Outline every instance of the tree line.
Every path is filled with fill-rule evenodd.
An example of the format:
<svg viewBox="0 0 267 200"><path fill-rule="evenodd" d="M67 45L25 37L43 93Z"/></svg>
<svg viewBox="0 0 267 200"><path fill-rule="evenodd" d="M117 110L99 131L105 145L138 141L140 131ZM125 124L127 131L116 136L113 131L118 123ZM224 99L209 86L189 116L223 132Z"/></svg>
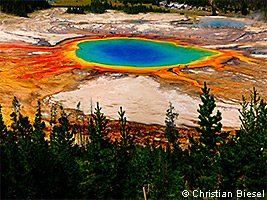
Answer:
<svg viewBox="0 0 267 200"><path fill-rule="evenodd" d="M94 0L86 6L74 7L69 7L67 13L75 13L80 14L85 12L100 13L104 13L108 9L119 10L123 11L128 14L136 14L142 12L146 13L147 12L159 12L163 13L170 12L170 9L164 8L159 6L160 1L154 0L122 0L114 2L115 1L101 0ZM267 4L262 0L242 0L238 1L234 0L176 0L174 1L183 4L187 4L194 7L203 7L210 8L212 15L217 15L218 11L225 13L225 14L230 12L239 13L243 15L247 15L252 11L262 11L267 17ZM167 3L172 1L168 0Z"/></svg>
<svg viewBox="0 0 267 200"><path fill-rule="evenodd" d="M159 0L121 0L117 1L101 0L93 0L86 6L80 6L68 7L67 13L73 13L82 14L86 12L99 13L104 13L107 9L120 10L125 12L129 14L136 14L142 12L170 12L170 10L159 6ZM264 12L267 17L267 4L262 0L238 0L240 1L232 0L177 0L174 2L183 3L197 7L207 7L211 8L212 14L216 15L218 10L226 13L230 12L241 13L242 15L246 15L250 13L250 11L255 11L260 10ZM49 8L50 6L47 0L2 0L0 5L2 13L3 12L20 16L26 17L28 13L41 9ZM169 0L166 2L170 2Z"/></svg>
<svg viewBox="0 0 267 200"><path fill-rule="evenodd" d="M184 3L192 6L199 7L199 6L204 7L211 7L212 14L216 16L216 11L221 11L225 13L231 12L240 13L243 15L246 15L250 13L250 11L259 11L257 10L263 11L266 15L267 11L267 5L265 1L263 0L214 0L174 0L179 3Z"/></svg>
<svg viewBox="0 0 267 200"><path fill-rule="evenodd" d="M158 7L158 1L152 0L136 0L134 1L124 0L116 2L117 1L97 0L89 1L88 6L78 6L68 7L67 13L84 14L85 12L100 13L104 13L107 9L120 10L125 12L129 14L136 14L142 12L170 12L169 10L164 8ZM45 9L51 7L47 0L1 0L0 7L1 12L12 14L23 17L27 17L28 13L32 13L36 10Z"/></svg>
<svg viewBox="0 0 267 200"><path fill-rule="evenodd" d="M256 11L260 10L266 13L267 11L267 5L264 1L260 0L242 0L238 1L230 0L214 0L214 2L212 2L212 6L214 6L225 13L229 12L233 12L238 13L239 11L242 15L246 15L250 13L250 11Z"/></svg>
<svg viewBox="0 0 267 200"><path fill-rule="evenodd" d="M98 103L89 116L82 116L79 103L74 114L75 118L74 124L70 122L70 115L60 106L52 105L50 115L49 128L49 139L45 138L45 130L48 125L43 120L40 100L38 104L33 124L28 117L22 115L18 99L14 97L12 104L11 123L8 127L4 122L0 107L1 186L1 199L145 199L183 199L182 190L188 190L191 197L196 189L204 192L213 191L230 192L234 194L237 189L244 191L259 192L266 189L267 177L266 171L267 119L267 104L254 88L249 99L242 98L240 113L241 127L232 134L222 130L221 117L220 111L215 112L216 106L214 96L210 94L210 90L205 83L200 96L201 102L198 111L198 126L195 135L188 135L189 145L187 149L181 149L181 136L175 125L178 115L171 103L166 112L164 138L164 143L158 147L153 143L140 144L136 143L136 135L129 125L125 116L125 112L122 108L118 111L119 121L119 135L115 139L110 136L109 121L101 110L102 109ZM88 136L88 140L83 139L85 132Z"/></svg>
<svg viewBox="0 0 267 200"><path fill-rule="evenodd" d="M31 13L37 10L49 8L50 6L47 1L48 0L1 0L0 7L1 12L6 12L4 13L12 14L23 17L27 17L28 13Z"/></svg>
<svg viewBox="0 0 267 200"><path fill-rule="evenodd" d="M85 14L85 12L88 12L101 14L105 12L109 9L122 11L128 14L134 14L152 12L166 13L170 12L170 10L158 6L158 2L154 1L148 1L150 0L144 1L140 0L132 1L125 0L117 2L108 1L104 0L95 0L86 6L78 6L68 7L67 12L68 13L81 14Z"/></svg>

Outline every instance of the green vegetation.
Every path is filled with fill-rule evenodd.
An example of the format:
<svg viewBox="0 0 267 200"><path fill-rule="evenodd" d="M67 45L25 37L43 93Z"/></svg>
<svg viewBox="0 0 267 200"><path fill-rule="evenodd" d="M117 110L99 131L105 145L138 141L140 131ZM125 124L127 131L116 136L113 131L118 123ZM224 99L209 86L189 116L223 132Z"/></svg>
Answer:
<svg viewBox="0 0 267 200"><path fill-rule="evenodd" d="M51 7L50 6L47 1L48 0L1 0L0 7L1 12L6 12L4 13L12 14L23 17L27 17L28 13L31 13L35 11L36 10L43 9Z"/></svg>
<svg viewBox="0 0 267 200"><path fill-rule="evenodd" d="M68 7L67 13L71 13L78 14L86 12L97 13L102 14L100 13L104 13L107 9L118 10L122 11L128 14L137 14L141 12L143 13L150 12L170 12L170 10L157 6L157 2L148 0L146 1L127 1L125 0L116 2L114 1L99 0L95 0L93 1L89 1L91 2L84 6L72 6Z"/></svg>
<svg viewBox="0 0 267 200"><path fill-rule="evenodd" d="M56 0L50 3L53 6L59 6L57 7L64 6L62 7L69 6L73 7L77 6L79 7L80 6L84 6L88 5L91 1L92 0Z"/></svg>
<svg viewBox="0 0 267 200"><path fill-rule="evenodd" d="M67 13L83 14L87 12L98 13L104 13L108 9L119 10L129 14L136 14L142 12L144 13L149 12L173 12L192 13L187 10L173 10L159 6L159 0L92 0L59 0L51 1L49 5L47 0L1 0L0 8L2 12L13 14L20 16L26 17L28 13L30 13L36 10L41 9L47 8L50 6L55 6L59 7L61 6L68 7ZM176 0L175 2L187 4L196 8L206 8L203 10L210 10L212 15L217 15L219 10L223 14L232 13L246 15L253 11L263 11L265 18L267 15L267 5L264 1L260 0L242 0L238 1L234 0ZM197 13L200 12L195 9L193 11ZM167 1L169 3L171 2Z"/></svg>
<svg viewBox="0 0 267 200"><path fill-rule="evenodd" d="M117 0L119 1L111 0L93 0L65 1L58 0L52 5L63 6L71 6L72 8L67 12L71 12L71 9L73 10L73 13L76 13L76 9L74 7L79 7L79 8L83 7L86 11L96 13L103 13L106 9L121 10L129 14L135 14L141 12L173 12L169 9L167 9L158 6L160 1L154 0L134 0L136 1L128 0ZM239 1L233 0L176 0L173 1L182 4L186 4L192 6L196 8L206 8L203 10L210 10L212 15L217 15L217 12L228 14L232 13L246 15L253 11L262 11L266 18L267 12L267 5L264 1L260 0L243 0ZM192 13L187 10L183 10L181 11L186 12ZM191 12L200 12L195 9ZM177 10L173 10L176 12L182 12ZM172 1L166 1L169 3Z"/></svg>
<svg viewBox="0 0 267 200"><path fill-rule="evenodd" d="M226 14L226 13L230 13L232 12L237 13L241 13L242 15L246 15L250 13L250 11L261 11L265 13L266 15L267 11L267 5L265 1L261 0L211 0L176 0L176 2L180 3L184 3L198 8L199 7L203 7L210 8L212 15L217 15L216 11L220 11Z"/></svg>
<svg viewBox="0 0 267 200"><path fill-rule="evenodd" d="M223 11L225 13L230 12L234 12L236 13L241 12L242 15L247 15L251 11L263 10L263 11L267 9L267 6L265 2L261 0L242 0L238 1L228 0L215 0L214 2L214 6L219 9Z"/></svg>
<svg viewBox="0 0 267 200"><path fill-rule="evenodd" d="M125 0L118 1L100 0L79 0L75 1L71 0L63 1L59 0L48 4L48 0L1 0L0 8L2 12L9 13L7 14L12 14L23 17L27 17L28 13L34 12L36 10L48 8L51 6L61 6L68 7L67 13L82 14L86 12L99 13L104 13L107 9L120 10L125 12L129 14L136 14L140 12L170 12L170 10L158 6L158 0L137 0L133 1Z"/></svg>
<svg viewBox="0 0 267 200"><path fill-rule="evenodd" d="M198 135L188 135L190 144L186 151L180 148L181 136L174 123L178 116L171 103L166 113L165 128L163 143L157 147L155 143L137 144L135 138L136 134L128 123L123 108L119 109L119 136L114 138L110 136L111 129L107 126L110 122L102 112L99 103L89 117L82 115L79 102L76 112L72 113L76 122L70 123L70 114L66 113L62 106L58 107L54 105L51 107L50 132L50 140L44 139L46 125L42 119L41 105L39 100L33 125L29 119L21 114L20 105L16 96L12 104L13 110L11 114L11 125L5 126L0 105L0 136L1 158L1 199L143 199L145 195L147 199L183 199L181 192L186 189L192 194L193 190L212 191L219 190L223 192L229 191L234 193L237 189L249 191L260 192L266 188L267 178L266 172L267 136L267 104L254 89L249 100L243 97L240 113L240 118L242 125L233 135L221 130L221 115L219 111L215 112L216 106L214 97L210 93L205 83L200 96L202 102L199 107ZM84 139L85 132L88 136L89 140Z"/></svg>
<svg viewBox="0 0 267 200"><path fill-rule="evenodd" d="M200 95L201 101L203 102L199 106L198 113L199 111L199 122L198 120L199 127L196 128L199 133L201 134L199 139L195 139L194 137L190 137L190 141L191 145L190 149L191 157L195 162L193 163L189 163L190 167L189 173L190 181L189 181L191 189L198 188L202 190L208 191L209 190L214 191L220 189L220 184L218 181L220 174L221 167L220 160L220 155L219 144L223 143L228 135L221 131L222 126L221 121L222 117L220 112L218 111L213 116L214 110L216 107L215 100L213 96L209 94L210 90L207 87L205 82L202 90L203 94Z"/></svg>

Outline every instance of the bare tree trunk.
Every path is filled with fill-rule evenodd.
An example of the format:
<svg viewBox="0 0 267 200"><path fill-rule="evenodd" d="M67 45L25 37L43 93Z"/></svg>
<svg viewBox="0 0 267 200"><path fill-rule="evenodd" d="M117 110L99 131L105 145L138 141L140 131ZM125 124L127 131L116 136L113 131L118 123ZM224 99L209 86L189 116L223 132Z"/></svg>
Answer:
<svg viewBox="0 0 267 200"><path fill-rule="evenodd" d="M147 200L145 188L144 186L143 188L144 200Z"/></svg>

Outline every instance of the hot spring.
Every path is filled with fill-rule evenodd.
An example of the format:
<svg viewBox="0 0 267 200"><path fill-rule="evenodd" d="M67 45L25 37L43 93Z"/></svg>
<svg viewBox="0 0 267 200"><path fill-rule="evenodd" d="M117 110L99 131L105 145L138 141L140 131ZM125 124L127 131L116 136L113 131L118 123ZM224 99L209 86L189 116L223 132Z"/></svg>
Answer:
<svg viewBox="0 0 267 200"><path fill-rule="evenodd" d="M204 17L203 19L202 17L197 25L197 27L202 28L222 28L220 27L227 28L240 28L238 29L244 28L246 24L244 22L236 20L224 18L214 18Z"/></svg>
<svg viewBox="0 0 267 200"><path fill-rule="evenodd" d="M106 39L99 39L87 40L79 42L77 46L76 55L77 57L82 59L87 62L101 64L111 66L120 66L140 68L160 67L177 65L182 64L187 64L204 58L210 56L217 54L216 52L199 48L192 47L179 45L171 42L166 42L154 40L145 39L141 38L108 38Z"/></svg>

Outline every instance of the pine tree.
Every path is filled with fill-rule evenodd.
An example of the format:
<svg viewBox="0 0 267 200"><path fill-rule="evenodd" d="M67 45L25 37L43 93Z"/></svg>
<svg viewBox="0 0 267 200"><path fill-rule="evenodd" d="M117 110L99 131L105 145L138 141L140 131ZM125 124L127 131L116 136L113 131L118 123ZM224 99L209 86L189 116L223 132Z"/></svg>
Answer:
<svg viewBox="0 0 267 200"><path fill-rule="evenodd" d="M198 120L199 127L196 128L197 131L201 133L200 141L203 145L208 146L211 150L216 151L217 146L216 143L219 142L220 137L217 134L221 132L222 125L220 121L222 120L221 113L222 112L218 111L213 116L213 113L216 107L215 100L213 96L209 94L210 90L211 89L207 88L206 81L203 88L201 89L203 93L200 96L202 104L199 105L199 109L197 110L199 113L199 122Z"/></svg>
<svg viewBox="0 0 267 200"><path fill-rule="evenodd" d="M241 165L242 179L240 177L239 184L240 188L243 187L252 191L257 191L261 190L266 189L267 175L266 173L267 169L267 104L265 100L261 98L255 88L253 88L249 102L243 95L241 106L242 108L240 111L241 129L237 132L238 144L237 142L238 147L237 151L235 151L238 155Z"/></svg>
<svg viewBox="0 0 267 200"><path fill-rule="evenodd" d="M127 118L125 116L125 112L122 108L121 106L120 109L118 113L119 117L120 133L121 138L120 139L119 145L124 147L127 148L131 148L131 147L133 144L133 139L134 139L132 135L130 135L130 129L131 128L127 127Z"/></svg>
<svg viewBox="0 0 267 200"><path fill-rule="evenodd" d="M94 123L94 131L90 133L91 139L93 144L95 144L99 145L99 148L103 147L104 148L108 146L109 144L109 140L107 136L108 134L107 127L108 119L107 121L105 114L101 112L102 108L100 106L98 102L97 103L93 117Z"/></svg>
<svg viewBox="0 0 267 200"><path fill-rule="evenodd" d="M169 106L169 107L166 112L165 125L165 135L168 140L168 144L166 152L165 161L165 169L167 177L166 176L167 180L166 183L168 184L164 187L167 187L165 194L169 198L180 198L181 192L181 191L185 189L183 175L184 177L184 172L188 169L186 165L185 158L185 152L182 152L182 150L179 145L180 144L178 130L177 132L176 126L176 122L175 122L179 115L179 114L174 111L174 108L170 101ZM171 150L171 146L172 144L172 148Z"/></svg>
<svg viewBox="0 0 267 200"><path fill-rule="evenodd" d="M72 132L72 127L69 121L68 117L69 117L61 105L60 108L60 116L58 120L58 124L53 126L50 134L52 139L51 144L51 153L53 157L53 168L51 173L55 175L56 178L52 179L50 185L54 186L51 189L52 198L70 198L76 195L79 196L78 190L77 189L78 185L78 181L80 176L78 169L78 164L74 158L76 153L76 147L74 144L75 140L74 136Z"/></svg>
<svg viewBox="0 0 267 200"><path fill-rule="evenodd" d="M8 191L6 198L34 198L36 193L34 183L34 178L32 172L33 167L32 162L32 147L31 142L32 128L28 116L24 117L20 112L20 105L18 100L15 96L12 103L13 111L10 115L12 121L11 126L11 130L7 131L6 143L3 152L4 164L4 168L8 171L3 173L6 186Z"/></svg>
<svg viewBox="0 0 267 200"><path fill-rule="evenodd" d="M4 12L17 15L17 16L26 17L27 17L27 14L39 9L49 8L50 7L47 1L47 0L30 1L12 0L1 0L0 8L2 12Z"/></svg>
<svg viewBox="0 0 267 200"><path fill-rule="evenodd" d="M166 171L167 173L166 166L166 157L167 159L166 153L163 148L159 147L157 148L148 141L145 145L141 145L135 144L130 157L129 162L127 166L127 174L126 178L125 185L124 199L143 199L145 195L147 199L166 199L167 195L166 193L168 186L166 182L167 178Z"/></svg>
<svg viewBox="0 0 267 200"><path fill-rule="evenodd" d="M13 122L12 127L15 134L16 134L18 150L17 149L18 158L17 162L18 162L17 168L18 172L17 180L17 188L16 192L17 194L17 198L34 198L36 194L35 183L34 177L32 171L33 173L34 162L32 159L33 153L32 136L33 132L33 128L29 120L29 116L23 116L20 110L20 105L18 100L15 96L13 102L13 115Z"/></svg>
<svg viewBox="0 0 267 200"><path fill-rule="evenodd" d="M0 106L0 141L1 143L4 138L5 137L6 137L7 132L7 128L3 120L2 109L1 103Z"/></svg>
<svg viewBox="0 0 267 200"><path fill-rule="evenodd" d="M10 115L12 121L11 128L13 129L13 133L16 134L17 134L18 130L17 131L18 127L18 117L20 109L20 105L18 99L14 96L12 103L13 112Z"/></svg>
<svg viewBox="0 0 267 200"><path fill-rule="evenodd" d="M33 171L32 172L34 176L35 180L35 184L37 196L39 198L48 198L50 197L49 192L50 194L49 187L49 181L47 181L51 178L52 174L50 174L50 168L52 168L50 159L49 158L49 148L48 143L45 139L45 135L44 131L45 127L45 123L42 119L42 116L41 103L38 99L34 122L33 124L32 143L32 151L34 152L31 156L32 163L33 167Z"/></svg>
<svg viewBox="0 0 267 200"><path fill-rule="evenodd" d="M176 129L176 125L175 120L177 119L178 115L179 114L174 112L174 108L171 102L169 104L169 108L167 109L165 121L165 133L166 137L168 140L168 145L175 145L178 133Z"/></svg>
<svg viewBox="0 0 267 200"><path fill-rule="evenodd" d="M235 135L233 138L229 138L227 144L222 145L221 149L222 167L223 172L222 175L222 190L234 192L238 189L250 191L261 191L266 188L267 174L266 175L267 167L266 159L267 153L267 103L259 95L255 89L251 90L251 95L249 100L243 96L241 105L240 114L241 126L240 130L237 130Z"/></svg>
<svg viewBox="0 0 267 200"><path fill-rule="evenodd" d="M202 89L203 94L200 95L202 103L197 111L199 112L199 120L198 122L199 126L195 129L201 134L199 140L193 137L190 138L190 144L191 142L189 161L190 159L189 179L189 183L192 189L200 188L203 190L209 190L216 189L220 186L218 180L220 176L221 171L220 166L220 155L217 143L221 142L222 139L220 135L222 125L220 121L222 120L221 114L218 110L214 116L213 113L216 107L215 100L213 96L209 94L210 90L207 87L206 83L204 83L204 87Z"/></svg>
<svg viewBox="0 0 267 200"><path fill-rule="evenodd" d="M97 103L94 114L93 112L89 119L89 125L88 129L90 138L90 142L86 145L87 155L86 162L90 162L90 168L88 171L88 176L85 177L85 182L88 182L92 187L91 182L95 185L87 192L92 196L87 196L84 198L98 198L102 199L111 198L114 191L114 181L116 174L115 166L115 162L114 145L110 143L108 135L109 131L108 132L107 125L108 121L105 116L98 102Z"/></svg>
<svg viewBox="0 0 267 200"><path fill-rule="evenodd" d="M19 189L16 191L18 195L18 198L27 199L31 199L35 197L36 197L35 179L34 178L33 173L33 169L35 165L33 158L34 147L32 143L32 138L33 131L32 126L27 116L24 117L20 112L19 114L17 131L18 129L18 149L19 161L20 169L18 169L19 174L18 177L17 182Z"/></svg>
<svg viewBox="0 0 267 200"><path fill-rule="evenodd" d="M38 104L35 116L33 127L34 129L32 137L33 141L33 142L40 143L45 143L44 140L45 135L44 133L45 123L46 122L42 121L41 104L40 100L38 100Z"/></svg>
<svg viewBox="0 0 267 200"><path fill-rule="evenodd" d="M49 122L51 130L53 130L53 126L56 125L57 119L57 108L55 104L53 104L51 105L50 114L50 120ZM50 134L50 145L53 141L53 134Z"/></svg>
<svg viewBox="0 0 267 200"><path fill-rule="evenodd" d="M117 199L129 198L130 194L126 191L128 190L126 187L127 183L127 179L129 179L129 174L131 174L132 173L128 171L129 163L132 158L134 149L134 141L133 143L134 138L133 137L130 133L130 129L127 125L127 119L125 116L125 111L124 111L121 106L120 109L118 113L119 117L120 133L120 137L119 141L116 142L114 146L115 159L115 163L116 177L114 181L114 187L115 185L114 192L114 198Z"/></svg>
<svg viewBox="0 0 267 200"><path fill-rule="evenodd" d="M18 198L17 194L18 188L17 180L18 178L18 169L20 161L19 162L17 133L18 121L18 117L19 105L18 101L16 97L15 96L12 102L13 111L10 115L12 121L11 126L11 130L7 130L7 134L4 138L3 142L1 145L1 187L2 191L7 191L3 194L3 198Z"/></svg>

